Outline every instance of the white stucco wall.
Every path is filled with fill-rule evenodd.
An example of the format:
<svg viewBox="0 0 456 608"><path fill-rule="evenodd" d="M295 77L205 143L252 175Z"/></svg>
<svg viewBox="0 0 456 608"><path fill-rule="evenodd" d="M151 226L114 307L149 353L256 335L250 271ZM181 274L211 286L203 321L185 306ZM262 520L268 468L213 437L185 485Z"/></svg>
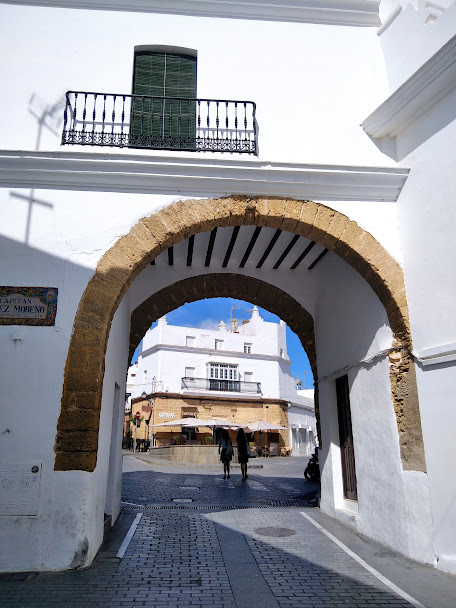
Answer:
<svg viewBox="0 0 456 608"><path fill-rule="evenodd" d="M395 90L438 51L455 33L456 13L456 5L453 0L440 0L436 3L413 0L383 0L384 18L384 28L379 31L391 90ZM403 10L397 11L399 4ZM388 22L386 12L391 18Z"/></svg>
<svg viewBox="0 0 456 608"><path fill-rule="evenodd" d="M281 23L98 11L71 10L0 5L2 22L6 25L0 44L0 55L10 57L14 48L14 61L5 62L2 68L2 79L8 94L0 100L1 115L6 117L0 138L0 148L19 149L36 149L37 121L29 111L29 101L34 94L46 104L55 104L67 90L131 94L134 46L158 44L190 48L198 50L198 97L213 99L251 100L257 103L261 158L274 161L384 165L383 158L359 126L362 120L379 102L387 87L380 45L373 28L332 27L324 25ZM42 132L40 150L59 149L59 141L45 128ZM102 153L108 149L84 147ZM35 99L32 109L39 105Z"/></svg>
<svg viewBox="0 0 456 608"><path fill-rule="evenodd" d="M234 333L226 329L214 330L168 325L164 319L160 319L156 327L148 331L143 339L143 348L138 360L137 372L132 397L138 397L143 391L147 393L155 391L152 385L153 379L160 384L160 390L177 393L183 391L182 382L187 366L195 369L192 375L196 378L209 378L209 363L224 363L237 366L237 381L258 383L262 386L260 394L252 389L241 396L248 398L256 398L261 397L283 399L294 392L294 381L290 373L290 361L287 356L285 324L278 324L264 321L256 310L249 322L243 325L239 322L239 333ZM192 388L190 383L185 392L194 394L199 392L200 386ZM194 346L186 346L187 336L194 339ZM244 344L251 344L251 353L244 353ZM215 340L224 341L215 349ZM250 372L252 376L244 376Z"/></svg>
<svg viewBox="0 0 456 608"><path fill-rule="evenodd" d="M453 506L456 496L453 485L448 481L454 477L456 454L453 430L456 426L454 411L455 358L456 324L454 313L456 282L454 270L454 231L456 216L453 203L456 193L453 158L455 154L456 118L454 89L422 114L415 117L413 124L398 138L398 145L402 147L401 163L412 169L397 204L399 225L404 255L404 270L414 349L418 357L427 355L430 348L438 354L425 365L418 360L416 368L434 531L434 561L439 568L456 573L456 516ZM425 23L429 12L422 3L415 10L409 4L380 36L388 67L388 76L395 89L456 34L456 3L447 1L448 7L436 21ZM407 40L407 53L402 51ZM410 479L410 484L414 484L417 479ZM437 74L430 74L431 79Z"/></svg>
<svg viewBox="0 0 456 608"><path fill-rule="evenodd" d="M316 424L316 420L314 408L314 389L296 390L296 396L291 401L288 411L289 433L289 446L293 449L292 456L309 456L313 451L317 441Z"/></svg>
<svg viewBox="0 0 456 608"><path fill-rule="evenodd" d="M38 143L38 122L29 110L36 111L38 94L45 106L56 102L66 90L130 92L134 46L140 44L170 44L198 49L198 96L225 99L252 99L257 102L262 161L391 165L358 125L389 94L380 43L385 54L390 82L393 90L455 33L455 3L423 32L423 18L409 5L379 38L373 29L249 22L195 18L34 8L0 5L3 28L0 53L11 60L2 64L2 79L0 148L59 150L59 130L43 129ZM55 432L59 414L64 367L77 306L96 265L104 253L140 219L172 201L187 198L184 191L170 195L75 192L69 183L66 190L0 189L0 268L3 285L37 285L59 287L56 327L22 327L13 339L11 327L0 326L2 403L0 458L2 466L29 463L41 466L38 515L0 517L0 533L3 538L0 569L26 570L59 569L89 564L100 544L104 509L115 518L119 510L120 469L114 465L107 484L112 436L120 429L111 423L116 391L124 392L130 312L155 291L187 276L202 274L205 268L146 268L132 285L115 316L109 340L100 424L98 465L94 473L53 471ZM435 554L438 566L456 573L456 526L453 484L455 470L454 360L416 367L428 474L402 471L397 432L391 400L388 367L384 359L348 370L360 500L352 511L343 499L333 376L319 384L323 445L322 509L357 526L362 532L413 557L432 563ZM329 203L373 234L404 267L415 351L456 343L454 261L454 126L451 121L401 162L412 170L398 203ZM331 252L318 273L299 280L289 273L279 272L269 280L300 302L315 318L319 378L336 373L391 346L391 331L382 305L364 281ZM98 148L99 154L155 154L147 152ZM248 266L238 272L264 280L264 275ZM29 217L29 196L36 201ZM119 462L119 452L114 450L110 459ZM243 39L243 45L232 45L233 39Z"/></svg>
<svg viewBox="0 0 456 608"><path fill-rule="evenodd" d="M454 200L456 193L456 184L452 159L455 153L456 125L453 123L435 135L405 160L412 164L414 168L399 203L399 215L404 234L405 268L405 278L408 296L415 351L418 355L425 354L427 349L435 348L443 354L447 351L453 352L456 339L456 324L454 312L454 305L456 294L456 280L454 270L454 228L456 221L456 213L453 205L447 203ZM453 467L456 460L456 447L453 430L456 426L456 417L454 409L455 354L442 364L437 357L433 364L425 367L418 362L417 374L427 465L429 475L433 518L436 532L435 551L438 566L456 574L456 515L452 506L456 498L454 486L448 481L455 476Z"/></svg>

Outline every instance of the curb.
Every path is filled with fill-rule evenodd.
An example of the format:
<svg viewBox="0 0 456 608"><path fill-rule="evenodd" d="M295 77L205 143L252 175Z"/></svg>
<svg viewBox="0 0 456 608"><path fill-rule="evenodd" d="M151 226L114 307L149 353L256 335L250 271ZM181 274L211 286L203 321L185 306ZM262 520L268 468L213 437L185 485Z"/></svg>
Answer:
<svg viewBox="0 0 456 608"><path fill-rule="evenodd" d="M175 466L180 467L199 468L220 469L222 463L213 464L209 463L208 464L184 462L178 462L161 459L154 459L142 453L124 452L123 451L122 456L131 456L148 464L154 465ZM248 464L249 469L258 469L263 468L263 464ZM230 469L240 469L240 464L231 464Z"/></svg>

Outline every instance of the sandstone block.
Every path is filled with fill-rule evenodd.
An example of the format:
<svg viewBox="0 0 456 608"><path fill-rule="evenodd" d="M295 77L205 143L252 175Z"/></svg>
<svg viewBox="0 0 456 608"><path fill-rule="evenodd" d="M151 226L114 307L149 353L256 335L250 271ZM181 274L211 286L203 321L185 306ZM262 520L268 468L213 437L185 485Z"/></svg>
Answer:
<svg viewBox="0 0 456 608"><path fill-rule="evenodd" d="M65 389L70 391L97 392L100 388L104 373L104 358L99 363L98 367L88 370L76 370L68 369L66 373L65 384Z"/></svg>
<svg viewBox="0 0 456 608"><path fill-rule="evenodd" d="M299 222L295 229L295 233L307 238L308 235L314 223L315 218L317 214L320 204L316 203L312 201L306 201L303 206Z"/></svg>
<svg viewBox="0 0 456 608"><path fill-rule="evenodd" d="M98 432L84 430L82 431L59 431L56 440L56 450L62 452L85 452L96 451L98 447Z"/></svg>
<svg viewBox="0 0 456 608"><path fill-rule="evenodd" d="M62 411L59 419L58 426L58 431L98 431L99 427L99 410L95 409L91 410L87 409L72 409L70 410Z"/></svg>
<svg viewBox="0 0 456 608"><path fill-rule="evenodd" d="M62 404L61 411L62 413L71 409L82 410L91 410L98 411L101 404L101 393L97 391L90 392L88 391L83 392L79 391L72 391L65 389L62 396Z"/></svg>
<svg viewBox="0 0 456 608"><path fill-rule="evenodd" d="M158 246L161 252L165 250L179 241L178 228L175 224L170 228L165 221L165 214L159 211L154 214L141 220L142 224L148 229L155 238L158 244ZM173 227L177 231L173 232Z"/></svg>
<svg viewBox="0 0 456 608"><path fill-rule="evenodd" d="M321 236L320 243L328 249L333 250L335 245L338 241L341 235L350 221L348 217L340 213L336 213L332 218L330 223L326 230L325 234Z"/></svg>
<svg viewBox="0 0 456 608"><path fill-rule="evenodd" d="M93 472L95 469L97 461L97 451L89 452L76 452L56 451L56 455L54 469L56 471L61 471L80 470L88 472Z"/></svg>
<svg viewBox="0 0 456 608"><path fill-rule="evenodd" d="M284 217L280 229L291 233L295 233L296 228L300 220L302 212L304 205L307 201L300 201L292 199L286 199L285 204L285 208Z"/></svg>
<svg viewBox="0 0 456 608"><path fill-rule="evenodd" d="M267 213L267 226L271 228L280 229L282 223L284 218L285 212L285 203L286 199L274 198L268 198Z"/></svg>
<svg viewBox="0 0 456 608"><path fill-rule="evenodd" d="M336 213L334 210L323 205L320 205L314 218L313 225L308 234L307 238L313 241L321 243L322 238L326 233L329 226Z"/></svg>

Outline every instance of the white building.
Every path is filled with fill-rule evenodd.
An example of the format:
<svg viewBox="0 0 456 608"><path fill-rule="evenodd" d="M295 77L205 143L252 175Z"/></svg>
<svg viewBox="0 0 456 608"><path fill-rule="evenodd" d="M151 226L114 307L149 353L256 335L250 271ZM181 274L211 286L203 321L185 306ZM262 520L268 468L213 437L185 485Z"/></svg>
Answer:
<svg viewBox="0 0 456 608"><path fill-rule="evenodd" d="M297 391L298 399L293 400L288 411L289 431L289 445L292 449L292 456L307 456L311 455L317 445L314 403L314 389L301 389Z"/></svg>
<svg viewBox="0 0 456 608"><path fill-rule="evenodd" d="M293 455L309 455L315 446L316 427L313 400L313 391L297 391L295 381L290 372L291 363L287 352L285 323L266 322L259 314L258 308L254 306L250 319L240 322L233 316L230 328L221 320L217 330L169 325L165 317L161 317L155 327L147 331L143 339L143 346L137 362L129 368L127 384L130 402L144 394L169 393L185 397L196 396L210 400L224 398L226 410L219 410L224 419L232 418L231 406L239 402L265 403L270 412L246 407L237 410L235 420L241 424L252 422L260 417L263 421L268 413L268 422L279 423L276 412L272 413L272 402L277 401L285 402L289 419L291 414L289 438L285 445L293 448ZM206 419L211 418L204 411L195 417Z"/></svg>
<svg viewBox="0 0 456 608"><path fill-rule="evenodd" d="M82 567L91 563L102 541L105 515L115 521L120 511L121 458L120 443L129 358L151 323L184 303L207 297L237 297L277 313L300 338L313 367L322 474L321 509L397 552L456 573L456 515L452 485L456 466L454 389L456 350L456 275L454 271L456 112L456 3L448 0L382 0L252 1L146 0L4 0L0 2L3 94L0 98L0 269L0 324L2 400L0 454L6 499L0 504L0 570L33 571Z"/></svg>

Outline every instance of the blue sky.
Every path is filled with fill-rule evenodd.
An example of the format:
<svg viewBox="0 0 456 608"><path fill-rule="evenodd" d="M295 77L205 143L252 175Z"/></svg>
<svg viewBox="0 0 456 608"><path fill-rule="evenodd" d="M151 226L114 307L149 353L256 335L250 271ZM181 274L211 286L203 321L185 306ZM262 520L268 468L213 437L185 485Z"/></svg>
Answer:
<svg viewBox="0 0 456 608"><path fill-rule="evenodd" d="M229 328L232 307L236 306L233 312L240 323L244 319L249 319L251 315L248 311L252 309L253 305L245 301L232 298L212 298L186 304L166 315L168 324L190 327L198 327L215 330L222 319ZM291 372L294 377L303 380L303 385L307 388L313 387L313 378L308 359L296 334L287 326L287 344L288 354L292 362ZM279 323L279 317L259 307L260 314L265 321ZM141 344L133 356L132 362L136 361L141 348Z"/></svg>

